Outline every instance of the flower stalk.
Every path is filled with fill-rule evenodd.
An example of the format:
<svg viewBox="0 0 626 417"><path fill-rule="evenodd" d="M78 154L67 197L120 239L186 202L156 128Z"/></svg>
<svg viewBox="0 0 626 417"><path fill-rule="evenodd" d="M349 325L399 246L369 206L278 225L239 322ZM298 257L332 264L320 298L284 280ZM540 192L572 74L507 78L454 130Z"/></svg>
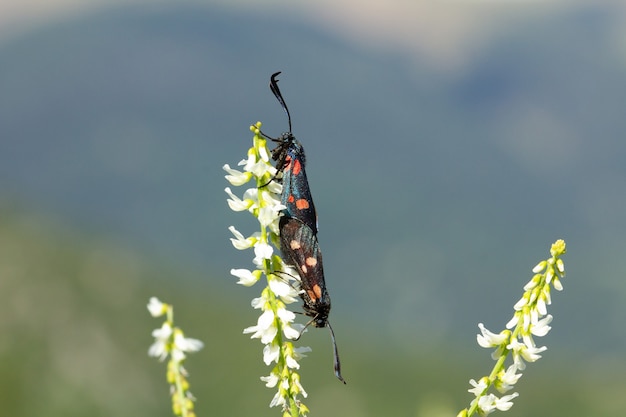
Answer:
<svg viewBox="0 0 626 417"><path fill-rule="evenodd" d="M241 269L232 269L231 274L239 279L237 283L246 286L252 286L264 276L267 283L259 297L252 300L251 306L262 311L256 325L244 329L244 334L251 334L251 338L259 338L264 345L263 352L263 360L267 366L275 364L269 375L260 378L270 388L278 388L270 403L270 407L282 407L284 417L304 416L308 413L308 409L299 398L308 396L300 383L298 360L303 357L305 352L311 351L308 347L294 347L292 341L298 338L304 326L294 323L295 315L286 306L298 300L299 288L296 272L286 265L274 251L279 245L279 232L278 223L281 211L285 208L281 203L280 196L282 185L274 180L277 172L270 162L270 153L267 147L267 142L260 132L261 122L249 127L254 134L253 145L247 152L247 158L238 163L242 170L233 169L227 164L222 168L227 172L226 179L234 186L243 186L254 179L254 187L247 189L239 199L228 187L224 190L229 195L228 204L233 211L249 211L259 222L260 230L246 237L233 226L228 227L232 234L231 242L237 250L253 249L255 255L253 259L255 270Z"/></svg>
<svg viewBox="0 0 626 417"><path fill-rule="evenodd" d="M565 276L564 264L561 258L566 252L566 243L562 240L557 240L550 248L551 257L538 263L533 269L534 276L524 287L524 294L514 306L515 312L512 319L506 324L506 329L497 334L488 331L482 323L478 325L481 332L477 337L477 342L481 347L495 349L491 355L496 363L489 375L476 380L469 380L472 387L468 391L476 395L469 407L458 413L457 417L467 417L477 414L484 416L497 410L504 411L509 410L513 405L512 400L520 394L514 393L500 397L489 392L492 387L501 394L511 391L523 373L527 362L534 362L541 358L541 353L548 349L544 346L537 348L534 338L545 336L551 328L549 324L553 318L547 311L547 305L551 305L551 289L563 290L561 281ZM506 360L512 356L512 363L505 368Z"/></svg>
<svg viewBox="0 0 626 417"><path fill-rule="evenodd" d="M184 417L195 417L194 404L195 399L189 389L188 374L183 364L186 357L185 352L196 352L203 348L203 343L199 340L185 337L183 331L179 328L174 326L173 306L162 302L155 297L151 297L147 307L152 317L159 317L165 315L166 319L160 328L153 330L152 335L155 339L148 352L149 356L155 357L162 361L170 357L167 366L167 380L170 385L170 389L172 400L172 407L174 415Z"/></svg>

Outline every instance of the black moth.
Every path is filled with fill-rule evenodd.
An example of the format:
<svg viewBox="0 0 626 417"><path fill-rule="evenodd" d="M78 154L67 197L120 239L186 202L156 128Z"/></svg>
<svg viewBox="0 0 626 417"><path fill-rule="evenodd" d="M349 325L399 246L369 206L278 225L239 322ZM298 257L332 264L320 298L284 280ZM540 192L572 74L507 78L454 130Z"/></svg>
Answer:
<svg viewBox="0 0 626 417"><path fill-rule="evenodd" d="M305 314L311 318L304 328L312 323L319 328L328 327L331 335L334 357L334 369L336 377L345 384L346 383L341 374L341 367L334 332L328 320L331 304L324 277L322 256L317 237L317 218L305 170L305 154L302 146L291 133L291 120L289 112L278 86L278 72L271 76L270 88L288 116L289 132L282 134L278 139L262 134L267 138L279 144L272 152L272 158L277 162L276 166L278 173L282 173L282 186L281 203L286 206L279 221L280 246L285 262L296 269L300 277L301 292L300 296L304 303Z"/></svg>

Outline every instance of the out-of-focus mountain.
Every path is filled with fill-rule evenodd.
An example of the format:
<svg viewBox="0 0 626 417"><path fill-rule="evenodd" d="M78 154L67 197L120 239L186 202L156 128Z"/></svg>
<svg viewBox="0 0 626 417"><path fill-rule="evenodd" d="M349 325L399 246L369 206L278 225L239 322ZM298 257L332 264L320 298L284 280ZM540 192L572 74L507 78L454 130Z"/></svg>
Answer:
<svg viewBox="0 0 626 417"><path fill-rule="evenodd" d="M550 340L566 349L624 351L626 334L613 330L626 319L623 254L626 225L623 214L626 181L623 108L626 100L624 44L619 18L610 5L580 5L559 13L524 19L505 28L475 52L460 70L442 73L399 48L369 49L325 32L307 22L279 14L190 7L121 8L46 26L1 45L0 52L0 186L6 195L69 219L75 224L169 259L208 270L216 287L229 281L229 268L250 266L250 256L229 247L227 227L233 223L246 234L256 230L245 214L229 212L225 200L222 164L237 164L250 144L249 124L261 119L264 132L275 136L287 128L286 119L267 87L270 74L282 69L281 86L293 118L294 132L307 150L309 178L320 217L320 235L333 302L333 315L359 329L378 327L397 344L435 349L446 340L473 340L478 320L495 329L502 326L537 260L546 257L550 242L563 237L568 243L566 293L554 295L555 328Z"/></svg>

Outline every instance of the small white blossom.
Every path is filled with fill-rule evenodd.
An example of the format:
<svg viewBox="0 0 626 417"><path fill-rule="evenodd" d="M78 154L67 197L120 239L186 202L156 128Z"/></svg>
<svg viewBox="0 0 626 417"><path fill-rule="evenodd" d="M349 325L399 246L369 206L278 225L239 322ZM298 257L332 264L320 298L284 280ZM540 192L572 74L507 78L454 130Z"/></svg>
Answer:
<svg viewBox="0 0 626 417"><path fill-rule="evenodd" d="M251 286L255 284L259 280L260 276L259 274L255 274L247 269L231 269L230 274L239 278L238 284L246 286Z"/></svg>
<svg viewBox="0 0 626 417"><path fill-rule="evenodd" d="M470 383L474 388L468 390L468 392L470 392L477 396L481 395L488 386L488 379L484 378L481 378L478 382L473 379L469 381Z"/></svg>
<svg viewBox="0 0 626 417"><path fill-rule="evenodd" d="M483 415L487 415L495 411L496 407L495 402L496 404L497 397L493 394L488 394L483 396L478 399L478 408L482 411Z"/></svg>
<svg viewBox="0 0 626 417"><path fill-rule="evenodd" d="M498 334L493 333L486 329L482 323L478 323L481 333L480 335L477 335L477 341L480 346L484 348L488 348L500 346L504 342L509 338L509 332L504 331Z"/></svg>
<svg viewBox="0 0 626 417"><path fill-rule="evenodd" d="M263 381L266 382L266 387L271 388L275 387L279 380L278 375L277 375L273 373L268 376L259 378Z"/></svg>
<svg viewBox="0 0 626 417"><path fill-rule="evenodd" d="M164 360L167 356L168 352L168 343L173 330L171 326L168 322L164 322L161 328L153 330L152 335L155 339L155 341L150 347L148 352L149 356L156 357L160 360Z"/></svg>
<svg viewBox="0 0 626 417"><path fill-rule="evenodd" d="M172 351L171 353L173 361L180 362L185 359L186 356L184 352L194 352L198 351L204 347L203 343L199 340L190 338L186 338L181 331L177 329L174 334L174 341Z"/></svg>
<svg viewBox="0 0 626 417"><path fill-rule="evenodd" d="M519 321L519 314L515 314L510 321L506 323L505 327L508 329L514 328L518 323Z"/></svg>
<svg viewBox="0 0 626 417"><path fill-rule="evenodd" d="M152 317L157 317L161 316L167 312L167 305L161 302L158 298L155 297L151 297L147 306L148 309Z"/></svg>
<svg viewBox="0 0 626 417"><path fill-rule="evenodd" d="M547 265L547 261L543 260L537 264L532 270L533 273L537 273L541 272L545 269Z"/></svg>
<svg viewBox="0 0 626 417"><path fill-rule="evenodd" d="M512 394L503 396L495 401L495 406L498 410L502 411L506 411L510 409L511 408L513 404L511 400L515 398L519 395L518 393L514 393Z"/></svg>
<svg viewBox="0 0 626 417"><path fill-rule="evenodd" d="M252 338L260 338L262 343L266 344L273 340L277 333L277 329L274 325L274 313L270 310L265 310L257 320L257 325L246 328L243 332L244 334L253 333Z"/></svg>
<svg viewBox="0 0 626 417"><path fill-rule="evenodd" d="M278 363L280 356L280 345L273 343L266 345L263 350L263 360L266 365L270 365L273 361L274 362Z"/></svg>
<svg viewBox="0 0 626 417"><path fill-rule="evenodd" d="M525 293L523 297L514 305L514 309L515 311L519 311L525 306L529 303L529 295L526 295L529 293Z"/></svg>
<svg viewBox="0 0 626 417"><path fill-rule="evenodd" d="M551 266L547 269L546 274L546 283L549 284L552 280L554 276L554 270L552 266Z"/></svg>
<svg viewBox="0 0 626 417"><path fill-rule="evenodd" d="M531 330L532 334L539 337L543 337L548 333L551 328L548 324L552 322L553 316L548 314L547 316L533 324Z"/></svg>
<svg viewBox="0 0 626 417"><path fill-rule="evenodd" d="M293 288L286 282L282 280L278 279L269 279L269 286L272 291L277 295L283 297L283 296L296 295L297 297L297 294Z"/></svg>
<svg viewBox="0 0 626 417"><path fill-rule="evenodd" d="M228 228L235 237L230 239L234 247L239 250L249 249L258 241L260 237L260 233L255 233L250 237L246 238L240 232L236 230L234 226L231 226Z"/></svg>
<svg viewBox="0 0 626 417"><path fill-rule="evenodd" d="M539 348L522 343L517 340L513 340L506 348L512 351L514 363L519 370L524 370L526 365L524 361L529 362L534 362L542 357L538 354L548 349L545 347L541 347Z"/></svg>
<svg viewBox="0 0 626 417"><path fill-rule="evenodd" d="M502 393L508 392L517 382L522 375L521 373L516 373L518 370L516 366L512 363L505 372L500 372L496 381L495 382L495 386L498 391Z"/></svg>
<svg viewBox="0 0 626 417"><path fill-rule="evenodd" d="M281 389L279 389L277 393L275 395L270 403L269 407L276 407L278 406L285 407L286 403L286 400L284 395Z"/></svg>
<svg viewBox="0 0 626 417"><path fill-rule="evenodd" d="M234 211L242 211L250 209L254 204L254 200L250 199L241 199L233 194L229 187L225 187L225 191L231 198L227 200L229 207Z"/></svg>
<svg viewBox="0 0 626 417"><path fill-rule="evenodd" d="M275 206L265 206L260 209L258 219L260 224L264 227L268 227L274 223L279 219L278 212L275 208Z"/></svg>
<svg viewBox="0 0 626 417"><path fill-rule="evenodd" d="M272 246L268 244L260 242L254 246L255 259L254 257L253 262L257 267L263 267L264 260L270 260L273 254L273 250L274 250Z"/></svg>
<svg viewBox="0 0 626 417"><path fill-rule="evenodd" d="M558 291L562 291L563 289L562 282L561 284L560 279L555 277L553 280L553 287Z"/></svg>
<svg viewBox="0 0 626 417"><path fill-rule="evenodd" d="M230 174L226 175L226 179L234 186L240 186L248 182L252 178L252 174L248 172L243 172L233 169L231 169L229 165L226 163L223 167L224 170Z"/></svg>

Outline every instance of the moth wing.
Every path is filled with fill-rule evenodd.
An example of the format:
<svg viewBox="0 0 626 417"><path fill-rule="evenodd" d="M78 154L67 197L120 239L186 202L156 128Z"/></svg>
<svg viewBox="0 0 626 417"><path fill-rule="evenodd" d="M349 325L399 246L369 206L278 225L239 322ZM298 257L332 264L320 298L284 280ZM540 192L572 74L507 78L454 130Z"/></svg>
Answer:
<svg viewBox="0 0 626 417"><path fill-rule="evenodd" d="M302 288L307 293L311 291L310 297L314 303L319 299L323 300L328 297L325 286L322 257L317 238L312 229L298 219L284 216L280 220L280 231L281 251L286 262L297 270L300 276Z"/></svg>
<svg viewBox="0 0 626 417"><path fill-rule="evenodd" d="M312 233L316 235L318 230L317 227L317 216L306 173L303 160L298 156L296 152L291 152L288 159L287 165L283 173L283 194L281 199L283 204L287 207L287 211L291 217L298 219L311 229Z"/></svg>

